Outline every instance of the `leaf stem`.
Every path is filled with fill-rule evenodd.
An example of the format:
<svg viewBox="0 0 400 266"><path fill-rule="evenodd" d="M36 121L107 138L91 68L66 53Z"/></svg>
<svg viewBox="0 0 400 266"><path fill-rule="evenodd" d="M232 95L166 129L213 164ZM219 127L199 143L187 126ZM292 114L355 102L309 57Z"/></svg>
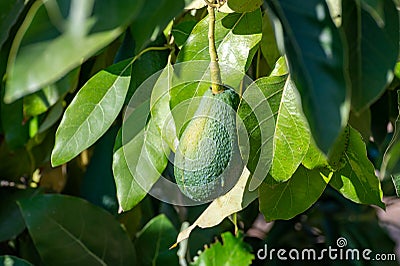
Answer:
<svg viewBox="0 0 400 266"><path fill-rule="evenodd" d="M209 52L211 61L210 64L210 69L212 93L217 94L224 90L223 85L222 87L222 82L219 64L218 61L218 56L215 44L215 10L213 6L208 6L209 20L208 41L209 39Z"/></svg>

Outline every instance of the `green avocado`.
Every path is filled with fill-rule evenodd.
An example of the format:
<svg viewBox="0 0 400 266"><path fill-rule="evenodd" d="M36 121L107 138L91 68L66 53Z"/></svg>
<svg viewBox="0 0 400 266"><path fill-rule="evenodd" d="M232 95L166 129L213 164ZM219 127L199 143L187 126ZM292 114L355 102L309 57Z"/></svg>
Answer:
<svg viewBox="0 0 400 266"><path fill-rule="evenodd" d="M240 99L237 93L232 89L225 86L225 90L217 94L213 94L211 90L206 91L201 100L193 118L189 122L182 135L175 155L174 164L174 171L176 182L182 192L191 199L197 201L208 201L214 199L230 190L235 184L240 176L243 163L242 162L238 146L236 123L236 110L239 104Z"/></svg>

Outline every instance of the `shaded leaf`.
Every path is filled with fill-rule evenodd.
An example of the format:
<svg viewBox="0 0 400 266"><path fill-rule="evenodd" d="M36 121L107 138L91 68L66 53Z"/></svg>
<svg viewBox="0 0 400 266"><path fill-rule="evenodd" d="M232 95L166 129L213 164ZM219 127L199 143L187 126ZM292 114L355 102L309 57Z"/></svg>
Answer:
<svg viewBox="0 0 400 266"><path fill-rule="evenodd" d="M259 196L260 210L264 216L266 221L270 221L280 219L288 220L308 209L313 204L317 201L325 189L330 179L330 175L326 175L318 170L309 170L300 165L299 167L290 179L283 183L279 183L273 180L272 177L268 177L259 188Z"/></svg>
<svg viewBox="0 0 400 266"><path fill-rule="evenodd" d="M168 160L163 149L166 145L162 139L159 132L154 123L151 119L146 129L141 131L128 142L114 152L113 161L113 170L117 191L117 197L120 205L123 210L130 210L142 200L155 182L157 181L167 164Z"/></svg>
<svg viewBox="0 0 400 266"><path fill-rule="evenodd" d="M200 255L194 259L194 262L190 265L204 265L215 266L224 265L228 266L243 265L251 265L254 258L254 256L251 252L251 247L244 241L242 237L237 237L233 236L230 232L226 232L221 235L222 243L218 241L210 246L209 248L206 247L204 251Z"/></svg>
<svg viewBox="0 0 400 266"><path fill-rule="evenodd" d="M276 43L274 31L269 17L267 12L263 14L262 25L262 38L260 44L261 51L267 62L269 67L272 69L275 64L275 63L280 56L280 52L279 51Z"/></svg>
<svg viewBox="0 0 400 266"><path fill-rule="evenodd" d="M51 160L53 166L60 165L70 160L97 141L111 125L121 110L129 86L131 66L130 64L131 60L126 60L111 66L104 70L102 70L90 79L80 90L66 110L63 117L56 134L56 142L52 154Z"/></svg>
<svg viewBox="0 0 400 266"><path fill-rule="evenodd" d="M28 200L20 201L19 205L27 227L35 245L44 263L50 265L71 264L78 265L134 265L136 261L135 250L128 236L117 221L107 212L81 199L63 195L48 194L34 197Z"/></svg>
<svg viewBox="0 0 400 266"><path fill-rule="evenodd" d="M22 99L10 104L1 103L1 120L6 142L11 150L22 148L29 138L29 123L24 120L23 111L23 103Z"/></svg>
<svg viewBox="0 0 400 266"><path fill-rule="evenodd" d="M34 3L24 22L25 26L20 28L18 34L25 36L22 40L14 40L12 51L7 68L7 77L5 101L10 102L38 90L47 85L56 81L96 52L108 44L123 32L125 26L134 18L143 2L142 0L121 0L113 1L113 8L110 8L109 2L105 0L96 1L92 8L93 1L77 1L63 0L57 1L51 0L44 3L42 1ZM68 15L67 19L53 12L59 8L60 14ZM75 3L75 8L70 8L70 3ZM106 17L108 19L97 19ZM59 32L61 27L63 31Z"/></svg>
<svg viewBox="0 0 400 266"><path fill-rule="evenodd" d="M17 201L22 199L30 197L39 192L38 190L30 189L4 188L0 188L0 198L2 199L2 203L0 206L0 242L12 239L18 236L25 229L25 225L24 221L17 204Z"/></svg>
<svg viewBox="0 0 400 266"><path fill-rule="evenodd" d="M134 20L131 25L131 32L136 44L136 53L143 49L146 44L151 41L154 41L157 36L161 33L171 20L183 10L184 6L184 0L149 0L151 1L146 1L138 15Z"/></svg>
<svg viewBox="0 0 400 266"><path fill-rule="evenodd" d="M9 266L32 266L34 265L25 260L14 256L6 255L4 256L0 256L0 265Z"/></svg>
<svg viewBox="0 0 400 266"><path fill-rule="evenodd" d="M375 169L373 165L368 159L365 144L362 140L361 136L357 131L350 127L349 128L349 143L347 148L345 151L345 156L347 163L345 167L333 175L332 180L332 186L344 195L345 197L358 203L369 204L373 204L382 208L386 208L382 200L382 192L379 179L375 175Z"/></svg>
<svg viewBox="0 0 400 266"><path fill-rule="evenodd" d="M191 32L197 23L197 21L193 20L186 20L188 21L183 21L176 25L173 25L171 32L174 37L175 43L176 43L178 47L180 47L185 43Z"/></svg>
<svg viewBox="0 0 400 266"><path fill-rule="evenodd" d="M7 39L11 28L17 20L24 7L24 0L5 0L0 2L0 9L2 13L2 15L0 18L0 49L4 43Z"/></svg>
<svg viewBox="0 0 400 266"><path fill-rule="evenodd" d="M261 6L262 2L262 0L246 0L248 1L240 0L229 0L227 3L228 6L234 11L240 13L253 11L257 9Z"/></svg>
<svg viewBox="0 0 400 266"><path fill-rule="evenodd" d="M274 13L273 22L281 48L284 45L291 76L301 96L303 109L309 123L311 131L317 145L324 153L328 153L330 147L347 121L350 96L344 76L344 52L340 34L330 17L328 8L325 1L317 0L302 2L291 0L273 0L267 2Z"/></svg>
<svg viewBox="0 0 400 266"><path fill-rule="evenodd" d="M61 99L63 99L68 92L74 90L77 86L79 75L79 69L75 69L69 73L64 77L55 83L51 85L47 86L41 90L27 96L23 98L24 106L24 114L26 117L35 116L44 113Z"/></svg>
<svg viewBox="0 0 400 266"><path fill-rule="evenodd" d="M93 154L88 165L83 179L81 185L80 196L90 202L107 210L114 215L118 213L118 204L116 194L116 189L112 170L113 148L114 141L118 131L118 127L113 126L101 137L94 147Z"/></svg>
<svg viewBox="0 0 400 266"><path fill-rule="evenodd" d="M136 250L137 254L141 254L138 258L140 265L178 265L178 257L175 250L169 250L170 245L175 239L177 235L177 230L163 213L153 219L147 223L141 231L137 234L137 238L135 242Z"/></svg>
<svg viewBox="0 0 400 266"><path fill-rule="evenodd" d="M400 196L400 138L400 113L395 122L394 129L394 133L392 138L385 152L382 163L381 168L381 177L392 176L397 195ZM400 92L398 92L398 100L399 114L400 112Z"/></svg>
<svg viewBox="0 0 400 266"><path fill-rule="evenodd" d="M399 45L399 22L398 12L393 1L376 1L380 7L374 8L369 5L368 1L361 1L362 4L356 1L347 0L343 2L343 13L342 24L347 40L349 51L348 69L351 77L352 92L351 96L352 102L352 106L356 112L361 112L375 101L384 91L387 84L393 79L393 70L397 60ZM377 12L383 13L378 16Z"/></svg>

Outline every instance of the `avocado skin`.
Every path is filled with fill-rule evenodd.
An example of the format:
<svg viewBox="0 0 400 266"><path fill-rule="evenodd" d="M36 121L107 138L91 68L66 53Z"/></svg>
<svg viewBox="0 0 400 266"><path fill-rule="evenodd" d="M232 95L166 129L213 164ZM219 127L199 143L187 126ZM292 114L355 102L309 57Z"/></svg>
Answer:
<svg viewBox="0 0 400 266"><path fill-rule="evenodd" d="M237 142L236 121L236 110L240 101L238 94L232 89L226 87L224 91L217 94L213 94L211 89L205 92L195 113L194 117L189 123L181 136L177 151L175 155L174 167L174 171L176 182L182 192L191 199L197 201L208 201L214 199L230 190L237 181L241 173L242 162Z"/></svg>

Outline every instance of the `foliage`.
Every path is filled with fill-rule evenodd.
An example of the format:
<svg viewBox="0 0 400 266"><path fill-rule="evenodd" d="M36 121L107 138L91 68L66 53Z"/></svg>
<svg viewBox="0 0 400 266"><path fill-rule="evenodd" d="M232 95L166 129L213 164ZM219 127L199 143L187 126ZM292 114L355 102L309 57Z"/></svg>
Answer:
<svg viewBox="0 0 400 266"><path fill-rule="evenodd" d="M250 265L260 244L275 242L284 246L308 233L309 228L319 228L327 246L341 236L347 237L354 248L374 246L375 238L387 242L381 249L388 251L392 247L376 220L374 209L363 205L374 205L384 209L383 197L400 193L400 111L399 25L398 3L391 0L361 1L228 0L216 13L215 41L223 83L239 93L241 98L236 117L239 148L245 165L236 172L242 173L233 189L209 203L201 205L184 196L175 184L173 158L184 130L195 114L202 95L210 87L209 18L204 0L113 0L47 0L2 0L0 7L0 169L0 264L31 265L168 265L191 263L195 265ZM276 222L268 235L252 242L240 232L249 230L260 212L266 221ZM296 233L287 230L299 224L304 227ZM316 237L308 240L311 245L317 243ZM345 220L352 215L358 219L350 221ZM219 235L223 240L212 241ZM174 244L180 248L169 249Z"/></svg>

